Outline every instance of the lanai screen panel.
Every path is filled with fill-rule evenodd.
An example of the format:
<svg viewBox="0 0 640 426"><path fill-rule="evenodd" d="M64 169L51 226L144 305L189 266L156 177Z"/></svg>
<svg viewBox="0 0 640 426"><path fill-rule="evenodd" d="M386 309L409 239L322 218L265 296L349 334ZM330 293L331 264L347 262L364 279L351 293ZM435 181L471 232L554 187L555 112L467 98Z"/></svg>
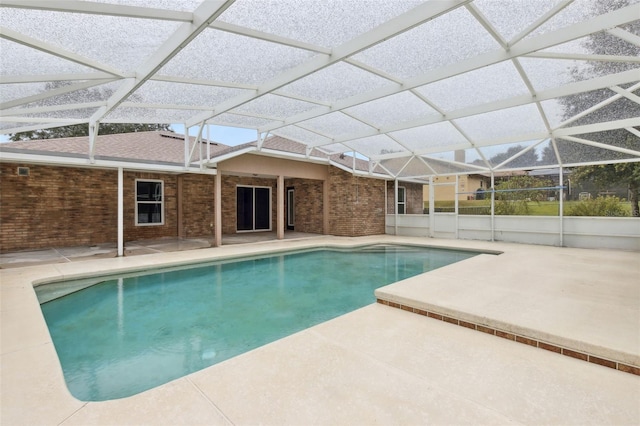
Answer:
<svg viewBox="0 0 640 426"><path fill-rule="evenodd" d="M640 0L224 0L102 0L61 2L4 0L0 4L0 129L7 134L79 123L152 122L198 127L210 123L255 129L258 133L282 136L329 153L352 152L385 167L389 176L422 179L431 175L586 164L640 160Z"/></svg>

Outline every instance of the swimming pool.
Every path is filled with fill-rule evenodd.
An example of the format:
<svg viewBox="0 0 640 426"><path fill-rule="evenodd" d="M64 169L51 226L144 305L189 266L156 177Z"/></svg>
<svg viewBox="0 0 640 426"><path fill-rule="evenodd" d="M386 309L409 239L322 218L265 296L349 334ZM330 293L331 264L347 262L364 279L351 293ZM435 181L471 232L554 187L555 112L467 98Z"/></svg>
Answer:
<svg viewBox="0 0 640 426"><path fill-rule="evenodd" d="M58 354L68 388L77 399L88 401L105 400L126 397L170 381L374 302L374 290L379 287L474 256L475 252L406 246L370 246L357 249L321 249L221 262L163 271L157 271L64 284L65 288L80 290L60 293L55 285L36 287L43 313Z"/></svg>

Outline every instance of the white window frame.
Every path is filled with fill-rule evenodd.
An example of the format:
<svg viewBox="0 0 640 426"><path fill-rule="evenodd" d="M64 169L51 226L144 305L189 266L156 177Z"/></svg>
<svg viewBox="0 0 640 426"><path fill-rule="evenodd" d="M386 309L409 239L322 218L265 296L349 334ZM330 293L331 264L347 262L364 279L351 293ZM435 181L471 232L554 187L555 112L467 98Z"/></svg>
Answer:
<svg viewBox="0 0 640 426"><path fill-rule="evenodd" d="M407 206L407 200L406 196L407 192L406 191L406 187L402 186L398 186L398 195L397 193L398 200L396 200L397 206L397 210L398 214L406 214L407 210L406 208ZM401 197L400 196L401 191L403 193L403 197ZM402 211L401 213L400 206L403 206ZM400 201L401 198L405 201Z"/></svg>
<svg viewBox="0 0 640 426"><path fill-rule="evenodd" d="M161 226L165 224L164 200L165 198L164 193L164 189L165 185L163 180L153 179L135 179L135 192L134 196L135 208L135 226ZM155 200L151 201L139 201L137 187L138 189L138 182L151 182L160 183L161 185L160 201L159 202ZM138 208L139 204L160 204L161 222L145 223L138 223Z"/></svg>

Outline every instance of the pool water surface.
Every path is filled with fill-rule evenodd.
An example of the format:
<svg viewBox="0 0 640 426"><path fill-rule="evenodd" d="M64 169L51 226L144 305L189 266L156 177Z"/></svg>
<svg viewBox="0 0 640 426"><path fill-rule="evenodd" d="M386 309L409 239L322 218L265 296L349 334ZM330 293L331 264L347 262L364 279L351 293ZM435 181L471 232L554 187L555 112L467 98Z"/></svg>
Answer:
<svg viewBox="0 0 640 426"><path fill-rule="evenodd" d="M474 256L475 252L407 246L369 246L356 249L322 249L216 263L119 278L110 277L101 282L41 304L70 392L81 401L96 401L127 397L207 367L299 331L375 302L374 289ZM46 285L35 289L40 297L47 292Z"/></svg>

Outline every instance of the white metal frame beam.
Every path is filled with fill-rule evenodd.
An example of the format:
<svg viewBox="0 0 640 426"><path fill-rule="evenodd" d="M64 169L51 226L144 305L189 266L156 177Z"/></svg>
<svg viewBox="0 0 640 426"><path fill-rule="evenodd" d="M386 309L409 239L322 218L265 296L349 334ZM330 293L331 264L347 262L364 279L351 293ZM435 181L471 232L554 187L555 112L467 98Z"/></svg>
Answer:
<svg viewBox="0 0 640 426"><path fill-rule="evenodd" d="M635 20L634 16L640 15L640 4L636 4L548 33L539 36L524 40L507 50L501 49L476 56L476 57L428 72L423 75L407 80L403 86L394 85L381 88L368 93L358 95L336 102L328 112L326 108L316 109L288 118L284 124L278 123L262 127L259 131L272 131L284 126L297 123L335 111L351 107L410 89L416 88L434 82L528 54L577 39L598 31L605 30L614 26L626 24ZM341 141L369 136L374 134L355 134L347 139L337 139L334 141ZM628 77L627 82L637 80L637 74ZM582 91L594 90L587 84ZM487 109L487 111L505 108L500 107ZM535 102L529 98L529 103ZM394 130L399 130L403 127L398 127ZM441 119L433 122L445 121ZM563 96L560 92L557 96Z"/></svg>
<svg viewBox="0 0 640 426"><path fill-rule="evenodd" d="M403 14L384 23L376 28L333 49L330 56L323 55L315 56L298 66L264 83L255 93L247 95L240 95L220 104L209 113L196 116L186 123L193 126L199 122L208 120L218 115L279 89L284 86L338 62L385 40L398 35L467 3L471 0L441 0L443 1L425 3ZM271 129L260 129L265 132Z"/></svg>
<svg viewBox="0 0 640 426"><path fill-rule="evenodd" d="M99 122L107 114L127 98L141 86L176 55L188 44L203 31L236 0L209 0L202 3L193 13L193 18L192 22L182 24L162 46L141 66L135 71L135 78L128 79L109 99L106 106L102 108L90 118L90 122Z"/></svg>

